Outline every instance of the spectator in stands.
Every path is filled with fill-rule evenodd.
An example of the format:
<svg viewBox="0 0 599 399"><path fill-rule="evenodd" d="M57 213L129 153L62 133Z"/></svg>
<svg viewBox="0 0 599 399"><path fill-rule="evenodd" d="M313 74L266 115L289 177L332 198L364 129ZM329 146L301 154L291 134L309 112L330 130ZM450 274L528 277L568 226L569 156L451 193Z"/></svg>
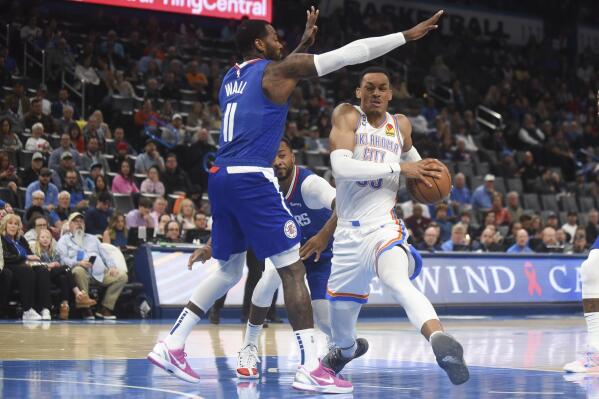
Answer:
<svg viewBox="0 0 599 399"><path fill-rule="evenodd" d="M160 89L160 94L162 98L174 100L181 100L181 92L180 94L181 87L175 79L175 75L171 72L167 72L164 76L164 80L162 85Z"/></svg>
<svg viewBox="0 0 599 399"><path fill-rule="evenodd" d="M551 211L547 214L546 226L548 226L554 228L555 230L559 229L559 221L556 213Z"/></svg>
<svg viewBox="0 0 599 399"><path fill-rule="evenodd" d="M599 234L599 213L596 209L592 209L588 214L588 222L585 229L588 242L593 244Z"/></svg>
<svg viewBox="0 0 599 399"><path fill-rule="evenodd" d="M163 241L171 243L182 243L181 234L181 227L176 220L170 220L165 227L165 235Z"/></svg>
<svg viewBox="0 0 599 399"><path fill-rule="evenodd" d="M572 246L573 245L569 242L569 238L567 234L563 229L560 228L556 230L556 239L558 247L562 250L559 252L565 252L571 250Z"/></svg>
<svg viewBox="0 0 599 399"><path fill-rule="evenodd" d="M549 168L545 168L542 173L541 178L540 185L537 191L542 194L558 194L564 191L564 187L559 174Z"/></svg>
<svg viewBox="0 0 599 399"><path fill-rule="evenodd" d="M164 184L166 193L190 196L197 191L192 185L186 172L178 166L177 157L174 153L169 153L166 157L165 169L162 174L161 179Z"/></svg>
<svg viewBox="0 0 599 399"><path fill-rule="evenodd" d="M98 197L95 206L87 210L85 217L86 233L97 235L103 234L107 227L109 218L112 216L113 211L111 208L111 198L109 194L105 193L101 193Z"/></svg>
<svg viewBox="0 0 599 399"><path fill-rule="evenodd" d="M62 190L70 193L71 207L72 207L78 210L85 210L88 206L88 200L85 199L85 195L83 191L83 187L80 182L80 177L75 170L68 170L65 175L64 181L62 185Z"/></svg>
<svg viewBox="0 0 599 399"><path fill-rule="evenodd" d="M484 183L475 189L473 193L471 198L471 202L473 210L477 211L484 210L492 208L492 199L495 192L494 186L495 176L491 174L487 174L484 178Z"/></svg>
<svg viewBox="0 0 599 399"><path fill-rule="evenodd" d="M468 187L466 187L466 181L465 176L462 172L455 174L454 180L454 184L451 191L450 196L450 204L456 213L459 209L468 208L471 206L471 196L470 191Z"/></svg>
<svg viewBox="0 0 599 399"><path fill-rule="evenodd" d="M40 172L43 166L43 162L44 158L41 152L35 152L32 157L30 166L26 167L24 172L20 173L21 177L21 182L24 187L28 187L32 183L38 180Z"/></svg>
<svg viewBox="0 0 599 399"><path fill-rule="evenodd" d="M128 229L136 227L141 227L154 228L154 220L150 213L152 206L152 199L145 197L141 197L138 204L138 209L134 209L129 212L126 216L126 226Z"/></svg>
<svg viewBox="0 0 599 399"><path fill-rule="evenodd" d="M71 196L69 192L65 191L61 191L58 195L58 205L50 213L50 221L51 225L60 231L62 228L63 222L67 220L69 216L74 210L71 206Z"/></svg>
<svg viewBox="0 0 599 399"><path fill-rule="evenodd" d="M499 243L501 240L501 235L493 229L487 226L483 231L478 242L473 243L472 250L478 252L502 252L504 247Z"/></svg>
<svg viewBox="0 0 599 399"><path fill-rule="evenodd" d="M128 194L137 193L140 191L136 185L134 178L130 161L127 159L121 162L120 166L119 173L113 178L111 191L114 193L123 194Z"/></svg>
<svg viewBox="0 0 599 399"><path fill-rule="evenodd" d="M57 169L51 169L53 173L52 181L57 187L62 188L67 172L72 171L76 172L78 183L83 187L84 182L78 171L74 160L72 154L68 151L64 151L60 157L59 165Z"/></svg>
<svg viewBox="0 0 599 399"><path fill-rule="evenodd" d="M534 250L535 252L544 253L548 253L552 252L555 253L559 253L563 252L563 248L559 246L556 235L556 230L552 227L545 227L542 231L542 241Z"/></svg>
<svg viewBox="0 0 599 399"><path fill-rule="evenodd" d="M529 192L534 186L530 183L541 176L541 172L539 167L535 161L532 151L526 151L524 154L523 160L519 167L517 174L523 180L524 188Z"/></svg>
<svg viewBox="0 0 599 399"><path fill-rule="evenodd" d="M24 119L24 124L25 128L31 129L33 134L33 125L40 123L42 126L42 132L54 133L56 131L52 117L43 113L42 110L42 100L36 98L31 101L31 109L27 114Z"/></svg>
<svg viewBox="0 0 599 399"><path fill-rule="evenodd" d="M47 116L51 116L51 102L46 98L47 92L47 86L44 84L40 84L37 89L35 96L30 99L30 101L37 100L41 101L42 111L43 115ZM54 130L45 130L48 132L54 133Z"/></svg>
<svg viewBox="0 0 599 399"><path fill-rule="evenodd" d="M496 191L493 195L492 209L495 214L495 220L494 224L497 226L510 224L512 221L511 215L507 209L507 208L503 207L502 194Z"/></svg>
<svg viewBox="0 0 599 399"><path fill-rule="evenodd" d="M435 212L435 216L434 220L440 228L440 240L443 242L449 239L451 235L452 228L452 224L448 217L448 206L442 203L437 206Z"/></svg>
<svg viewBox="0 0 599 399"><path fill-rule="evenodd" d="M125 142L120 142L116 147L116 155L114 155L113 159L109 161L110 170L115 171L120 170L121 163L126 160L129 161L130 159L130 146Z"/></svg>
<svg viewBox="0 0 599 399"><path fill-rule="evenodd" d="M208 229L208 219L205 213L199 210L194 217L194 229L187 230L185 237L185 241L192 244L196 239L201 243L206 243L210 237L211 233Z"/></svg>
<svg viewBox="0 0 599 399"><path fill-rule="evenodd" d="M152 212L150 213L152 217L154 220L154 225L157 226L160 218L162 215L166 214L167 200L163 197L159 197L154 200Z"/></svg>
<svg viewBox="0 0 599 399"><path fill-rule="evenodd" d="M157 150L155 142L151 140L148 140L145 145L144 153L138 155L135 164L135 173L146 174L151 166L156 166L162 171L165 167L164 161Z"/></svg>
<svg viewBox="0 0 599 399"><path fill-rule="evenodd" d="M520 221L515 221L510 224L509 229L506 236L503 241L504 246L505 248L509 248L511 246L516 243L517 237L517 232L521 229L523 228L522 223L518 222Z"/></svg>
<svg viewBox="0 0 599 399"><path fill-rule="evenodd" d="M96 304L95 300L89 298L88 294L78 288L75 284L70 268L61 264L60 256L56 248L57 243L53 238L51 232L46 229L41 229L38 235L38 239L33 246L33 253L39 257L41 262L45 263L50 275L50 281L54 284L59 287L61 304L59 310L59 318L62 320L67 320L69 316L71 292L74 295L77 307L84 306L88 307Z"/></svg>
<svg viewBox="0 0 599 399"><path fill-rule="evenodd" d="M472 218L471 211L467 209L462 211L461 211L459 215L459 223L460 223L464 226L466 230L466 234L470 237L475 237L477 232L477 231L476 227L472 224Z"/></svg>
<svg viewBox="0 0 599 399"><path fill-rule="evenodd" d="M208 184L208 171L211 165L211 160L214 159L217 150L214 145L210 143L210 136L206 128L200 128L195 134L192 144L187 149L181 163L184 170L188 171L191 184L195 187L195 191L200 199L203 192L206 191Z"/></svg>
<svg viewBox="0 0 599 399"><path fill-rule="evenodd" d="M75 112L76 107L74 103L69 100L69 93L67 89L63 87L59 90L58 95L58 100L52 103L51 112L52 116L56 119L60 119L63 118L65 122L74 123L73 118L77 120L77 115ZM65 108L70 108L70 114L65 114ZM64 125L64 123L59 123L59 125ZM64 132L64 130L59 130L60 132ZM67 118L68 115L71 118Z"/></svg>
<svg viewBox="0 0 599 399"><path fill-rule="evenodd" d="M60 163L62 155L66 152L70 153L74 162L75 162L76 167L82 167L81 158L78 151L73 147L71 142L71 138L68 132L66 133L62 133L60 139L60 146L52 151L49 158L48 167L51 169L57 169L60 167Z"/></svg>
<svg viewBox="0 0 599 399"><path fill-rule="evenodd" d="M37 26L37 16L33 15L30 18L27 24L22 27L20 31L20 38L25 41L32 42L39 38L42 34L41 28Z"/></svg>
<svg viewBox="0 0 599 399"><path fill-rule="evenodd" d="M148 176L142 183L139 191L143 194L155 194L161 196L165 195L165 189L164 185L160 180L160 174L159 170L157 166L152 166L148 171Z"/></svg>
<svg viewBox="0 0 599 399"><path fill-rule="evenodd" d="M200 92L204 91L208 83L207 77L199 70L199 66L197 61L194 60L189 63L188 70L186 74L186 82L190 89Z"/></svg>
<svg viewBox="0 0 599 399"><path fill-rule="evenodd" d="M156 119L158 119L158 115L154 112L151 99L146 99L141 108L135 113L134 118L135 125L139 128L143 129L146 124L152 126L156 126ZM146 98L148 97L147 92L146 94ZM159 91L157 94L159 95Z"/></svg>
<svg viewBox="0 0 599 399"><path fill-rule="evenodd" d="M454 148L450 159L457 162L468 162L472 160L472 154L466 150L466 141L462 138L457 138L456 141L456 145Z"/></svg>
<svg viewBox="0 0 599 399"><path fill-rule="evenodd" d="M74 108L69 105L65 105L62 109L62 113L61 117L57 121L57 129L59 134L68 133L70 138L70 131L73 125L76 124L74 117Z"/></svg>
<svg viewBox="0 0 599 399"><path fill-rule="evenodd" d="M100 151L98 137L90 137L87 143L87 151L83 155L81 161L81 166L83 170L90 171L92 164L100 164L103 170L108 171L110 170L110 168L107 160L104 156Z"/></svg>
<svg viewBox="0 0 599 399"><path fill-rule="evenodd" d="M413 211L412 215L404 220L406 227L411 230L414 238L416 242L420 242L423 238L424 232L432 220L423 216L422 205L417 204L413 206Z"/></svg>
<svg viewBox="0 0 599 399"><path fill-rule="evenodd" d="M88 292L90 283L104 286L106 290L102 303L102 309L95 313L97 317L110 320L116 319L113 313L115 304L127 281L127 275L119 272L114 261L102 247L100 241L93 235L84 233L85 227L83 216L79 212L75 212L68 217L69 232L63 235L58 242L57 249L61 259L61 263L69 266L72 270L76 286L83 291ZM83 306L82 316L86 319L94 319L91 311ZM93 264L89 261L93 259Z"/></svg>
<svg viewBox="0 0 599 399"><path fill-rule="evenodd" d="M11 161L11 159L6 152L0 152L0 187L6 187L10 189L13 194L13 203L16 203L17 195L17 190L18 186L21 186L21 180L18 174L15 165Z"/></svg>
<svg viewBox="0 0 599 399"><path fill-rule="evenodd" d="M48 229L48 220L42 214L37 214L37 217L35 214L29 222L29 230L22 236L29 242L30 246L37 241L40 231Z"/></svg>
<svg viewBox="0 0 599 399"><path fill-rule="evenodd" d="M194 229L195 225L194 219L196 212L195 206L191 200L186 198L182 200L180 206L178 214L177 213L176 219L180 224L183 230L185 231L190 229Z"/></svg>
<svg viewBox="0 0 599 399"><path fill-rule="evenodd" d="M82 132L78 124L74 123L69 129L69 133L71 138L71 142L75 149L80 153L84 152L85 150L85 143Z"/></svg>
<svg viewBox="0 0 599 399"><path fill-rule="evenodd" d="M0 145L3 150L14 151L19 151L23 149L23 145L20 139L13 131L12 121L6 117L0 120Z"/></svg>
<svg viewBox="0 0 599 399"><path fill-rule="evenodd" d="M103 149L105 147L106 139L113 138L109 126L104 121L102 112L99 110L95 110L90 116L86 125L83 131L83 135L85 142L88 142L91 137L95 137L98 139L99 147Z"/></svg>
<svg viewBox="0 0 599 399"><path fill-rule="evenodd" d="M52 149L48 141L43 137L44 131L44 126L40 123L36 123L32 126L31 131L32 135L27 139L24 149L27 151L39 151L43 153L49 153Z"/></svg>
<svg viewBox="0 0 599 399"><path fill-rule="evenodd" d="M108 184L106 178L103 174L99 174L94 180L94 195L96 198L102 193L106 193L111 196L109 189L108 188Z"/></svg>
<svg viewBox="0 0 599 399"><path fill-rule="evenodd" d="M444 252L461 251L469 251L469 244L466 239L466 230L464 226L458 223L452 227L451 232L451 238L443 243L441 247Z"/></svg>
<svg viewBox="0 0 599 399"><path fill-rule="evenodd" d="M44 320L51 320L50 309L51 304L50 293L50 282L48 270L41 266L32 267L32 262L40 262L39 257L33 254L26 239L21 234L22 228L21 219L16 215L10 214L3 217L0 226L4 266L10 269L17 283L20 293L21 306L24 310L23 315L23 321Z"/></svg>
<svg viewBox="0 0 599 399"><path fill-rule="evenodd" d="M519 194L515 191L510 191L507 195L507 211L509 212L511 220L515 221L519 220L524 211L520 205L519 198Z"/></svg>
<svg viewBox="0 0 599 399"><path fill-rule="evenodd" d="M529 238L528 232L524 229L519 229L516 234L516 242L511 246L507 249L507 253L533 253L534 251L530 248L528 244Z"/></svg>
<svg viewBox="0 0 599 399"><path fill-rule="evenodd" d="M29 208L31 205L31 198L34 191L41 190L45 196L44 201L44 205L50 212L57 205L58 197L58 191L57 186L50 182L50 178L52 173L49 169L44 167L40 171L38 181L33 182L27 187L25 199L25 209Z"/></svg>
<svg viewBox="0 0 599 399"><path fill-rule="evenodd" d="M578 213L570 211L567 215L567 219L566 223L561 226L561 227L567 235L567 241L573 244L575 234L578 228L579 228L578 223Z"/></svg>
<svg viewBox="0 0 599 399"><path fill-rule="evenodd" d="M529 149L540 150L545 145L547 138L545 134L536 126L534 118L531 114L528 113L524 115L522 125L518 133L518 137L523 147Z"/></svg>
<svg viewBox="0 0 599 399"><path fill-rule="evenodd" d="M125 98L132 98L136 97L134 89L131 83L125 79L124 72L120 70L115 72L115 93Z"/></svg>
<svg viewBox="0 0 599 399"><path fill-rule="evenodd" d="M585 230L582 227L576 230L572 247L564 253L583 254L588 252L589 248Z"/></svg>
<svg viewBox="0 0 599 399"><path fill-rule="evenodd" d="M128 240L128 230L126 227L126 221L125 216L121 213L115 213L110 219L107 227L103 233L103 242L113 245L120 248L126 248Z"/></svg>
<svg viewBox="0 0 599 399"><path fill-rule="evenodd" d="M159 216L155 231L155 237L157 240L161 240L165 237L166 231L166 226L168 222L172 220L171 216L168 214L163 214Z"/></svg>
<svg viewBox="0 0 599 399"><path fill-rule="evenodd" d="M431 253L443 251L441 247L438 243L439 239L439 234L437 228L431 226L426 229L424 233L423 240L416 245L417 249L422 251L433 252Z"/></svg>
<svg viewBox="0 0 599 399"><path fill-rule="evenodd" d="M95 191L95 182L98 176L103 176L103 168L102 164L98 163L92 163L89 170L89 175L85 178L84 183L84 191L88 191L93 192Z"/></svg>
<svg viewBox="0 0 599 399"><path fill-rule="evenodd" d="M121 127L116 127L113 133L114 137L113 141L107 144L105 153L112 155L116 157L119 153L119 147L125 150L124 155L130 154L135 155L136 153L135 151L129 144L125 139L125 130Z"/></svg>
<svg viewBox="0 0 599 399"><path fill-rule="evenodd" d="M30 110L31 104L29 100L26 96L26 92L25 88L21 82L15 82L12 93L6 95L4 99L4 103L7 107L14 106L14 117L17 119L23 120L26 114L28 114Z"/></svg>

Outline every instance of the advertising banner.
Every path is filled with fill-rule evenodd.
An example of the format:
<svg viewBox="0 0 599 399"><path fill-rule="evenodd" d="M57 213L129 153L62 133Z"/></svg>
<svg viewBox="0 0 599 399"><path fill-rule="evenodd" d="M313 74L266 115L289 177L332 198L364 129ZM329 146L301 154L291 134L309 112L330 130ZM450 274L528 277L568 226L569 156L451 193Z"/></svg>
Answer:
<svg viewBox="0 0 599 399"><path fill-rule="evenodd" d="M169 12L228 19L240 19L245 16L254 19L260 19L272 22L272 0L70 0L82 3L90 3L120 7L137 8L147 10Z"/></svg>

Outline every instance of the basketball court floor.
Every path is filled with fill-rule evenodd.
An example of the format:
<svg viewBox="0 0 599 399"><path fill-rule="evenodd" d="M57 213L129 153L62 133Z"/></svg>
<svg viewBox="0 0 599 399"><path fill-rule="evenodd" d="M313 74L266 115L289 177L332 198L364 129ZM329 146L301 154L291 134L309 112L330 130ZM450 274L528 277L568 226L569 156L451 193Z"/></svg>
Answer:
<svg viewBox="0 0 599 399"><path fill-rule="evenodd" d="M599 398L599 375L576 375L561 373L560 368L586 346L584 322L581 316L530 316L520 318L442 317L447 329L462 342L471 373L470 381L459 387L453 386L436 364L428 343L403 319L367 319L359 324L359 336L369 339L371 351L345 368L343 376L353 382L356 392L345 395L312 395L292 390L291 385L297 360L295 343L288 324L272 325L264 331L260 346L262 378L256 382L238 381L235 377L236 353L242 340L242 324L231 321L215 326L201 322L191 335L187 348L189 362L201 374L200 384L185 383L150 365L144 358L156 341L167 334L172 321L62 322L27 324L15 321L0 323L0 397L5 399L22 398L224 398L306 398L310 397L347 398L453 398L457 399L504 398Z"/></svg>

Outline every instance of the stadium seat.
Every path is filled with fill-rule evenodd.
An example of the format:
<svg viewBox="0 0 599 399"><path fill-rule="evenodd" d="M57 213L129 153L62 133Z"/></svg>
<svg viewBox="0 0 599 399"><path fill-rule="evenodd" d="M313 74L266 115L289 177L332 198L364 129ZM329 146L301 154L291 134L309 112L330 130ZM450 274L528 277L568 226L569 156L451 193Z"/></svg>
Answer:
<svg viewBox="0 0 599 399"><path fill-rule="evenodd" d="M483 176L489 173L490 171L490 167L488 162L480 162L477 164L475 164L476 168L476 174L479 175Z"/></svg>
<svg viewBox="0 0 599 399"><path fill-rule="evenodd" d="M589 214L585 212L581 212L579 213L578 214L578 225L583 227L587 225L589 220L588 215Z"/></svg>
<svg viewBox="0 0 599 399"><path fill-rule="evenodd" d="M180 89L181 99L183 101L187 101L194 102L198 100L198 92L197 92L193 90L188 90L182 89L181 91Z"/></svg>
<svg viewBox="0 0 599 399"><path fill-rule="evenodd" d="M495 190L503 194L504 196L506 193L506 188L505 181L503 177L497 177L496 175L494 185Z"/></svg>
<svg viewBox="0 0 599 399"><path fill-rule="evenodd" d="M579 197L579 201L580 209L583 212L588 212L595 208L595 200L591 197Z"/></svg>
<svg viewBox="0 0 599 399"><path fill-rule="evenodd" d="M6 202L8 202L12 201L12 193L10 189L6 187L0 187L0 200L2 200Z"/></svg>
<svg viewBox="0 0 599 399"><path fill-rule="evenodd" d="M523 193L523 184L521 179L519 178L508 178L506 184L507 182L507 187L508 191L515 191L519 193Z"/></svg>
<svg viewBox="0 0 599 399"><path fill-rule="evenodd" d="M543 210L548 210L556 212L560 211L557 200L555 195L551 194L543 194L545 195L541 195L541 203Z"/></svg>
<svg viewBox="0 0 599 399"><path fill-rule="evenodd" d="M130 210L134 209L134 204L131 195L114 193L113 195L113 199L116 211L125 214L129 212Z"/></svg>
<svg viewBox="0 0 599 399"><path fill-rule="evenodd" d="M128 115L132 115L135 106L133 98L129 98L118 95L114 95L111 97L112 105L113 109L118 110L122 113Z"/></svg>
<svg viewBox="0 0 599 399"><path fill-rule="evenodd" d="M24 151L19 151L19 166L26 168L31 166L31 160L33 156L33 152L32 151L28 151L22 150Z"/></svg>
<svg viewBox="0 0 599 399"><path fill-rule="evenodd" d="M560 202L562 210L568 212L579 212L575 197L572 195L565 195L560 198Z"/></svg>
<svg viewBox="0 0 599 399"><path fill-rule="evenodd" d="M536 212L540 212L541 208L538 197L538 195L534 193L525 193L523 196L523 204L525 209L530 209Z"/></svg>
<svg viewBox="0 0 599 399"><path fill-rule="evenodd" d="M479 176L471 176L469 177L470 185L470 190L473 191L478 187L483 184L483 177Z"/></svg>

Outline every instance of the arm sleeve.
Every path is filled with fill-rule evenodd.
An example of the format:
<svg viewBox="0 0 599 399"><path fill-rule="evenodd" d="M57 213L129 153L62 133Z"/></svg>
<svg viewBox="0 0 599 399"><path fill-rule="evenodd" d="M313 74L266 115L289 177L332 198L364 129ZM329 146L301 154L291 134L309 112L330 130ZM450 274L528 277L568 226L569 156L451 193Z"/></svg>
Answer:
<svg viewBox="0 0 599 399"><path fill-rule="evenodd" d="M323 178L317 175L309 175L303 182L301 188L301 193L305 203L310 209L323 209L321 208L331 209L332 203L336 196L336 190Z"/></svg>
<svg viewBox="0 0 599 399"><path fill-rule="evenodd" d="M379 163L368 161L357 160L352 158L352 153L350 150L341 149L331 152L331 163L333 174L336 180L348 180L352 181L371 180L400 174L401 169L399 163Z"/></svg>
<svg viewBox="0 0 599 399"><path fill-rule="evenodd" d="M407 42L402 32L383 36L361 39L350 43L338 49L318 55L314 55L314 62L318 76L322 76L330 73L349 65L359 64L367 62L383 55L406 43Z"/></svg>
<svg viewBox="0 0 599 399"><path fill-rule="evenodd" d="M413 145L412 146L410 150L406 152L401 154L400 159L403 162L416 162L421 160L422 159L420 155Z"/></svg>

